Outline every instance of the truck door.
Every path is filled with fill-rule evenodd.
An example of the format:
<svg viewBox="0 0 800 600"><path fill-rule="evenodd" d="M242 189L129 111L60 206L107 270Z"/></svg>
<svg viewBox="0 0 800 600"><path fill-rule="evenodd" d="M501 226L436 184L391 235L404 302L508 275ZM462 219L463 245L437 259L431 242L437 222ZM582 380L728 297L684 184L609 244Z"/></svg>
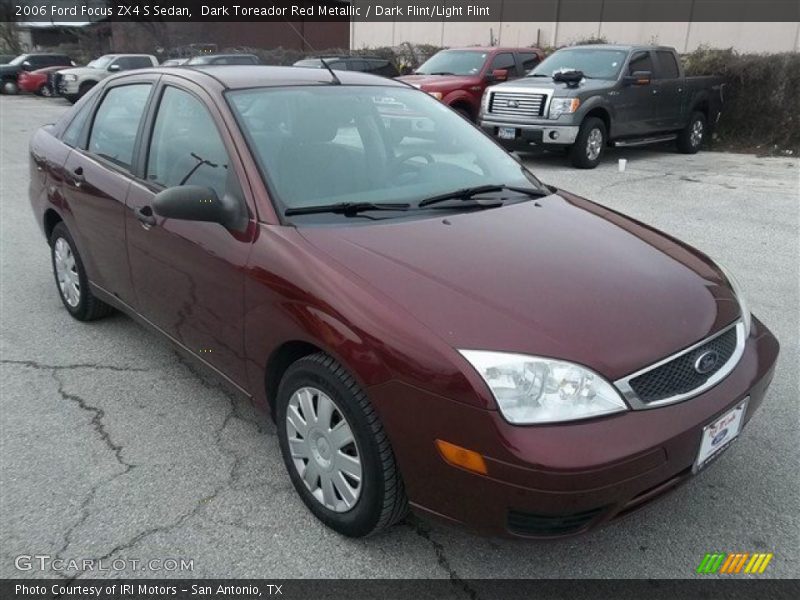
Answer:
<svg viewBox="0 0 800 600"><path fill-rule="evenodd" d="M614 137L639 136L651 133L655 128L657 91L651 82L650 84L634 84L624 85L618 89L612 101L615 109L616 119L614 126ZM649 51L635 51L631 56L623 75L632 75L636 72L646 71L652 74L654 70L653 60Z"/></svg>
<svg viewBox="0 0 800 600"><path fill-rule="evenodd" d="M664 131L676 130L682 127L682 115L685 110L684 106L686 93L684 80L681 76L677 61L673 52L665 50L656 50L656 69L653 87L656 92L656 125L659 130Z"/></svg>

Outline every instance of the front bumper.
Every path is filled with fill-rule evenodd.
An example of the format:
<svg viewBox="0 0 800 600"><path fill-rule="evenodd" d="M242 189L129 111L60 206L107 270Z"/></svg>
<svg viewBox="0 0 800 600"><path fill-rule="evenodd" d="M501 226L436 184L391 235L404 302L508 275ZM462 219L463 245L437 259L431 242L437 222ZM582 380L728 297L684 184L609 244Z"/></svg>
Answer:
<svg viewBox="0 0 800 600"><path fill-rule="evenodd" d="M563 125L556 125L552 123L541 123L525 124L510 122L499 121L483 116L480 120L481 128L505 147L519 149L532 145L569 145L575 143L579 130L579 126ZM513 128L515 132L515 139L506 139L500 138L498 133L501 128Z"/></svg>
<svg viewBox="0 0 800 600"><path fill-rule="evenodd" d="M74 95L79 93L79 82L76 80L66 80L62 77L58 84L58 93L61 95Z"/></svg>
<svg viewBox="0 0 800 600"><path fill-rule="evenodd" d="M518 537L558 537L579 533L631 512L690 478L704 426L749 396L745 424L761 404L774 372L779 346L773 335L756 318L737 367L715 387L687 401L651 410L631 411L583 422L522 427L509 425L498 412L474 408L395 381L370 388L369 393L390 437L412 507L417 511L465 526L485 534ZM489 471L487 477L445 464L435 450L435 439L441 439L483 454Z"/></svg>

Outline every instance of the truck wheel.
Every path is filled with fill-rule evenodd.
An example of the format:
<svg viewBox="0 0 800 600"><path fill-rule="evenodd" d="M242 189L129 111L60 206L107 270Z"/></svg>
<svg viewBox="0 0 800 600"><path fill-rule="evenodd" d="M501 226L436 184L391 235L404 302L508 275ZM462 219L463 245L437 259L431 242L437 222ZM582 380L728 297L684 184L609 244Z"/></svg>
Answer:
<svg viewBox="0 0 800 600"><path fill-rule="evenodd" d="M9 95L16 95L18 92L18 86L16 82L12 80L7 80L2 83L2 93Z"/></svg>
<svg viewBox="0 0 800 600"><path fill-rule="evenodd" d="M87 93L96 85L95 82L85 82L80 85L78 94L76 99L79 99Z"/></svg>
<svg viewBox="0 0 800 600"><path fill-rule="evenodd" d="M607 138L607 133L605 125L601 119L594 117L589 117L581 124L579 132L574 143L570 149L569 155L572 165L578 168L585 169L594 169L599 163L606 146Z"/></svg>
<svg viewBox="0 0 800 600"><path fill-rule="evenodd" d="M50 87L46 82L39 87L38 94L44 97L51 97L54 95L53 94Z"/></svg>
<svg viewBox="0 0 800 600"><path fill-rule="evenodd" d="M706 119L704 114L700 112L694 112L691 117L689 122L685 128L679 133L677 140L677 147L679 152L687 154L696 154L700 149L705 139L706 131Z"/></svg>
<svg viewBox="0 0 800 600"><path fill-rule="evenodd" d="M466 108L457 106L452 108L454 109L453 110L463 117L463 118L469 122L473 122L473 119L470 113Z"/></svg>

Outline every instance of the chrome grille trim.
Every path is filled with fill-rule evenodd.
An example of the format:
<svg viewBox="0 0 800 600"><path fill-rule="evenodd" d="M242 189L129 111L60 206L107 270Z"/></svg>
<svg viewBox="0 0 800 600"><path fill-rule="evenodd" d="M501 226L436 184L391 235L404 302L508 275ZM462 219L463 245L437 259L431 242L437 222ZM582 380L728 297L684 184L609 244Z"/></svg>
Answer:
<svg viewBox="0 0 800 600"><path fill-rule="evenodd" d="M488 103L485 116L490 118L493 116L521 121L536 121L548 118L547 117L551 95L549 89L504 86L498 89L489 89ZM505 104L509 101L515 101L519 105L511 108Z"/></svg>
<svg viewBox="0 0 800 600"><path fill-rule="evenodd" d="M685 401L700 394L716 385L730 374L741 358L744 352L745 341L749 332L745 332L744 323L739 319L716 333L660 361L615 381L614 385L620 392L633 410L646 410ZM727 332L732 328L736 328L736 346L731 356L722 367L707 379L704 383L688 392L645 403L637 395L630 384L632 380L695 350Z"/></svg>

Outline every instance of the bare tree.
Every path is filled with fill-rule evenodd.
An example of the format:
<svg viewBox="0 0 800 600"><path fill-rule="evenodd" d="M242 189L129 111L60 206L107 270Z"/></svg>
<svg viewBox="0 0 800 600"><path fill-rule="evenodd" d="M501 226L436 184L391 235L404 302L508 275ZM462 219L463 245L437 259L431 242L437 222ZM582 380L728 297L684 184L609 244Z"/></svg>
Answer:
<svg viewBox="0 0 800 600"><path fill-rule="evenodd" d="M14 12L14 6L10 3L2 2L0 5L0 46L13 53L18 54L22 53L22 47L19 36L19 29Z"/></svg>

